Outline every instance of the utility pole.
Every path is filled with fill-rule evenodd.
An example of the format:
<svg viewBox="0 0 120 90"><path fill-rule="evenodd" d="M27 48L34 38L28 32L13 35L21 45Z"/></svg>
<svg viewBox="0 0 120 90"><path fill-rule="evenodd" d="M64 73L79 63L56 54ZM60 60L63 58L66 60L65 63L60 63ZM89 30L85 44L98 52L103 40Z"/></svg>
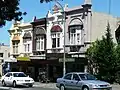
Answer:
<svg viewBox="0 0 120 90"><path fill-rule="evenodd" d="M65 58L66 60L65 47L65 29L66 17L65 19L66 15L65 17L65 11L63 6L56 0L54 1L61 7L63 14L63 21L62 21L64 25L64 43L63 48L64 52L63 59L63 77L65 75L66 71L66 63Z"/></svg>

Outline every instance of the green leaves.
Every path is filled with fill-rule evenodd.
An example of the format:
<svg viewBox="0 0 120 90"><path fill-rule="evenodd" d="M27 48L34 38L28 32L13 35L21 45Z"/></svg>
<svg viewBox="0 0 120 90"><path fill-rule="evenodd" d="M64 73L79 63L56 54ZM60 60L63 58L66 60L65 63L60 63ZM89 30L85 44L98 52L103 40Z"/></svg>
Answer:
<svg viewBox="0 0 120 90"><path fill-rule="evenodd" d="M108 24L107 29L105 35L101 37L103 38L100 40L96 40L87 51L87 55L86 55L89 61L89 62L93 62L91 63L89 63L89 68L90 68L93 70L89 70L90 72L91 73L96 74L99 78L99 79L107 81L111 83L115 81L115 73L117 72L117 68L116 66L118 62L116 59L115 46L115 45L112 39L111 31L109 23ZM94 65L94 67L93 67L90 66ZM117 56L119 56L118 54ZM94 71L93 69L94 68Z"/></svg>
<svg viewBox="0 0 120 90"><path fill-rule="evenodd" d="M46 2L47 3L53 1L64 1L62 0L40 0L40 3Z"/></svg>
<svg viewBox="0 0 120 90"><path fill-rule="evenodd" d="M16 20L20 21L22 19L22 15L23 15L25 14L20 11L19 10L19 1L21 0L0 0L0 27L4 26L7 20L8 21L12 21L13 19Z"/></svg>

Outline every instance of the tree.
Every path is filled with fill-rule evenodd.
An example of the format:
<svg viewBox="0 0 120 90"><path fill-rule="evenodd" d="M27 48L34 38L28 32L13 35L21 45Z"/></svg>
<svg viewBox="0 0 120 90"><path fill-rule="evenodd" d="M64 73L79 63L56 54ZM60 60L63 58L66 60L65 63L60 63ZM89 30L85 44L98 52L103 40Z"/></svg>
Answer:
<svg viewBox="0 0 120 90"><path fill-rule="evenodd" d="M116 78L116 82L120 84L120 44L118 42L118 46L117 44L115 52L116 58L116 65L115 63L116 67L115 65L116 69L116 76L115 74Z"/></svg>
<svg viewBox="0 0 120 90"><path fill-rule="evenodd" d="M22 19L22 15L26 15L26 12L22 13L23 12L19 11L19 1L21 0L0 0L0 27L4 26L7 20L8 21L12 21L14 18L14 20L18 20L18 21Z"/></svg>
<svg viewBox="0 0 120 90"><path fill-rule="evenodd" d="M58 1L58 0L40 0L40 3L47 2L47 3L51 1ZM59 0L60 1L60 0ZM62 0L61 0L62 1Z"/></svg>
<svg viewBox="0 0 120 90"><path fill-rule="evenodd" d="M88 48L87 53L87 55L86 53L88 60L89 58L89 62L93 62L88 64L91 64L88 66L90 66L94 65L95 71L94 71L97 75L99 79L107 81L111 83L115 81L116 65L115 49L115 44L113 42L111 32L109 23L108 22L107 31L106 29L106 33L104 36L103 35L101 40L97 40L92 44L90 48Z"/></svg>
<svg viewBox="0 0 120 90"><path fill-rule="evenodd" d="M47 2L54 1L52 0L40 0L40 3Z"/></svg>

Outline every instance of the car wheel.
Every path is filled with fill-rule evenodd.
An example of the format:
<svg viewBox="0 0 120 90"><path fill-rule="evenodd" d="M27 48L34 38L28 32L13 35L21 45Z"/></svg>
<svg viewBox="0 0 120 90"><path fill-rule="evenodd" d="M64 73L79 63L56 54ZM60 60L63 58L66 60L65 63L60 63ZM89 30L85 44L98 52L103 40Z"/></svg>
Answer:
<svg viewBox="0 0 120 90"><path fill-rule="evenodd" d="M89 89L86 85L85 88L84 86L82 90L89 90Z"/></svg>
<svg viewBox="0 0 120 90"><path fill-rule="evenodd" d="M33 85L29 85L29 87L33 87Z"/></svg>
<svg viewBox="0 0 120 90"><path fill-rule="evenodd" d="M16 87L16 83L17 82L13 81L13 87Z"/></svg>
<svg viewBox="0 0 120 90"><path fill-rule="evenodd" d="M60 88L60 90L65 90L65 89L64 85L61 85Z"/></svg>
<svg viewBox="0 0 120 90"><path fill-rule="evenodd" d="M4 79L2 82L2 86L6 86Z"/></svg>

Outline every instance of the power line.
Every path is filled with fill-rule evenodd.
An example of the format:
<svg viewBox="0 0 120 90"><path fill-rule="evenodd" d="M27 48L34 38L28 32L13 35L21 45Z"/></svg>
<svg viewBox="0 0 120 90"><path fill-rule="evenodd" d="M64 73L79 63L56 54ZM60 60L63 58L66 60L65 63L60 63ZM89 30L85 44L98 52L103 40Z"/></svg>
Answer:
<svg viewBox="0 0 120 90"><path fill-rule="evenodd" d="M109 0L109 16L111 13L111 0Z"/></svg>

